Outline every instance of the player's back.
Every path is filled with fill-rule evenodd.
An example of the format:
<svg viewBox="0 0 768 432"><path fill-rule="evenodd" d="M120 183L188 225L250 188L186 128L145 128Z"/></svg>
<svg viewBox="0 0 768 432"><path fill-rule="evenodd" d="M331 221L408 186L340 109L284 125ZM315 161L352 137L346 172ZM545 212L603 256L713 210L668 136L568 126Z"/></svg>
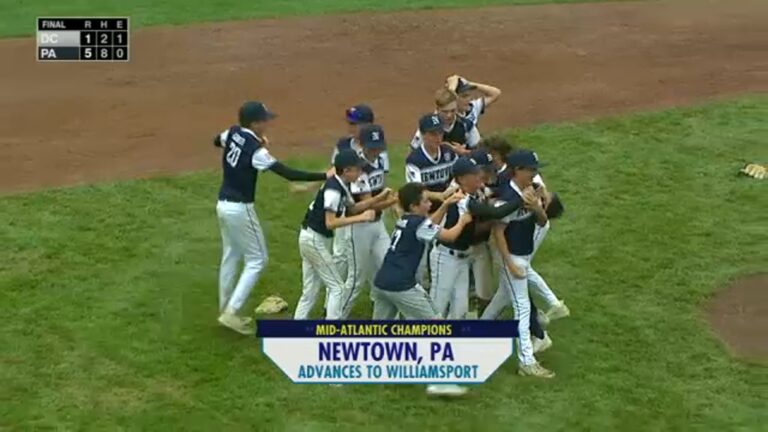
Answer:
<svg viewBox="0 0 768 432"><path fill-rule="evenodd" d="M396 222L395 229L392 235L391 243L380 268L375 277L374 284L377 288L390 291L403 291L413 288L416 284L416 275L418 267L426 246L424 241L434 237L434 233L420 233L420 230L440 230L437 226L423 216L411 214L405 214Z"/></svg>
<svg viewBox="0 0 768 432"><path fill-rule="evenodd" d="M233 126L220 135L222 146L222 163L223 179L219 194L219 200L237 202L252 203L254 199L256 184L258 177L258 171L253 165L253 155L261 147L261 143L253 132L248 129L237 126Z"/></svg>
<svg viewBox="0 0 768 432"><path fill-rule="evenodd" d="M462 116L458 116L454 122L450 130L445 131L443 138L446 141L464 145L468 144L468 137L470 133L475 126L472 120ZM471 147L475 147L477 143L472 143Z"/></svg>

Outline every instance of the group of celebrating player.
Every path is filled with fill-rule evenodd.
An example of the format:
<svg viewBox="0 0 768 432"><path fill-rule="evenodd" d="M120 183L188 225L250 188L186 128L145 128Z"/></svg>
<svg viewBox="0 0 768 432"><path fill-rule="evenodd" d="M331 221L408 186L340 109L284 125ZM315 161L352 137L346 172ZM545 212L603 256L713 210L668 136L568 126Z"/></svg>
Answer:
<svg viewBox="0 0 768 432"><path fill-rule="evenodd" d="M367 105L357 105L345 111L349 133L337 143L328 173L309 173L287 167L270 156L265 132L273 115L262 102L249 102L240 107L239 124L215 136L214 145L221 147L224 177L217 207L223 243L219 288L220 300L220 323L242 333L253 334L253 320L237 315L266 264L267 253L262 230L253 208L258 171L270 170L292 181L324 181L305 215L299 235L299 250L302 260L303 289L293 317L306 320L325 286L325 319L346 319L367 282L373 304L373 319L438 319L497 318L505 307L512 305L519 324L519 374L550 379L555 374L539 364L533 354L551 347L552 341L544 328L551 321L571 314L530 264L550 225L549 219L563 212L558 196L548 191L538 171L541 165L535 152L513 148L509 141L499 136L482 139L477 127L480 116L501 96L500 89L452 75L435 94L435 111L420 118L406 162L405 176L408 183L395 192L385 186L390 164L383 128L375 123L374 113ZM429 392L441 394L462 394L463 387L430 385ZM384 210L397 213L394 231L389 235L382 219ZM529 294L529 287L546 311L538 311ZM494 268L498 276L498 289L494 290ZM239 264L244 268L236 281Z"/></svg>

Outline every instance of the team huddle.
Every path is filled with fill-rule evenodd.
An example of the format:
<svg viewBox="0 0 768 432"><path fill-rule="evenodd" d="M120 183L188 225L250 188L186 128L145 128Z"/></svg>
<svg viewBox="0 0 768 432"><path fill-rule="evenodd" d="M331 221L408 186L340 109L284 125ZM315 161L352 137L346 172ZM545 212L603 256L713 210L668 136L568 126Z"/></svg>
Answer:
<svg viewBox="0 0 768 432"><path fill-rule="evenodd" d="M386 186L391 167L383 128L375 123L373 109L361 103L345 111L349 132L335 146L330 169L324 173L303 172L286 166L270 155L266 131L274 114L261 102L247 102L240 108L238 124L214 137L214 145L222 148L223 181L217 206L223 249L219 280L219 323L243 334L254 334L254 320L238 314L267 263L267 250L261 226L253 208L258 172L269 170L291 181L324 181L304 215L298 241L302 264L302 292L294 313L294 319L308 319L323 292L325 319L350 319L355 303L368 285L373 307L373 319L496 319L510 305L519 323L519 374L551 379L555 373L540 365L533 354L551 347L552 340L544 329L552 320L571 314L531 263L550 226L550 221L564 211L557 194L549 192L538 171L541 164L533 151L516 148L503 137L482 138L477 127L481 116L502 94L494 87L451 75L435 95L435 112L420 117L405 164L406 184L395 192ZM428 386L431 394L460 395L467 390L453 385ZM385 211L397 215L394 230L390 235L384 223ZM543 310L538 310L531 293Z"/></svg>

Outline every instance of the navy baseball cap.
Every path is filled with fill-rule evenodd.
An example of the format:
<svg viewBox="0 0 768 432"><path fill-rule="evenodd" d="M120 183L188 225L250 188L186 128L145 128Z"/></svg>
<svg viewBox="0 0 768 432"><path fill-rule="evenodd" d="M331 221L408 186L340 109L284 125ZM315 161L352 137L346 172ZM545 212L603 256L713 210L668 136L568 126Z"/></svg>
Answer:
<svg viewBox="0 0 768 432"><path fill-rule="evenodd" d="M357 166L362 166L364 160L359 156L357 152L351 149L346 149L339 152L334 158L334 167L338 170L343 170L341 169Z"/></svg>
<svg viewBox="0 0 768 432"><path fill-rule="evenodd" d="M423 133L430 132L443 131L442 126L441 120L437 114L428 114L421 117L419 121L419 131Z"/></svg>
<svg viewBox="0 0 768 432"><path fill-rule="evenodd" d="M367 105L363 104L359 104L349 108L345 112L347 121L353 124L357 124L374 123L374 114L372 109Z"/></svg>
<svg viewBox="0 0 768 432"><path fill-rule="evenodd" d="M384 132L382 126L373 124L363 126L360 132L360 140L364 148L373 149L382 149L386 148L386 144Z"/></svg>
<svg viewBox="0 0 768 432"><path fill-rule="evenodd" d="M247 101L239 108L239 121L242 126L247 126L254 122L263 122L275 118L276 114L270 111L264 103L257 101Z"/></svg>
<svg viewBox="0 0 768 432"><path fill-rule="evenodd" d="M475 174L480 173L481 169L480 165L473 159L466 157L462 157L457 159L453 166L453 173L454 177L459 177L470 174Z"/></svg>
<svg viewBox="0 0 768 432"><path fill-rule="evenodd" d="M493 159L492 155L488 151L481 149L477 149L479 150L472 151L469 156L472 159L477 162L478 166L485 167L491 166Z"/></svg>
<svg viewBox="0 0 768 432"><path fill-rule="evenodd" d="M537 169L545 165L539 161L538 157L534 151L522 149L514 152L507 156L506 161L507 165L512 168L517 167L525 167L530 168Z"/></svg>
<svg viewBox="0 0 768 432"><path fill-rule="evenodd" d="M462 78L459 78L456 88L455 92L458 94L464 93L470 91L477 89L477 85L471 84L466 80Z"/></svg>

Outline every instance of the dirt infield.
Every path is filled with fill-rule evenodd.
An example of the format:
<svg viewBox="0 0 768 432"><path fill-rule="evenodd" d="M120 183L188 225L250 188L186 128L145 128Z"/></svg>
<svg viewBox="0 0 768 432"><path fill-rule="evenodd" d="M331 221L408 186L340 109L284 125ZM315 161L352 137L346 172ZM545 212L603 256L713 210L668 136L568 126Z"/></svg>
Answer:
<svg viewBox="0 0 768 432"><path fill-rule="evenodd" d="M768 273L763 273L742 278L717 294L709 306L708 317L715 331L736 355L749 359L768 362L768 296Z"/></svg>
<svg viewBox="0 0 768 432"><path fill-rule="evenodd" d="M134 177L214 166L219 160L208 144L211 136L232 121L235 108L246 98L260 98L282 115L271 137L279 155L298 150L328 152L331 141L342 130L341 113L345 106L364 100L372 104L392 141L405 139L414 128L417 116L431 109L431 94L446 75L455 72L500 86L506 94L482 121L482 129L586 117L641 108L670 106L714 96L768 90L768 60L764 49L768 34L768 2L755 0L560 5L337 16L146 29L134 32L131 64L36 64L34 39L0 40L0 95L0 192L27 190L56 185Z"/></svg>

